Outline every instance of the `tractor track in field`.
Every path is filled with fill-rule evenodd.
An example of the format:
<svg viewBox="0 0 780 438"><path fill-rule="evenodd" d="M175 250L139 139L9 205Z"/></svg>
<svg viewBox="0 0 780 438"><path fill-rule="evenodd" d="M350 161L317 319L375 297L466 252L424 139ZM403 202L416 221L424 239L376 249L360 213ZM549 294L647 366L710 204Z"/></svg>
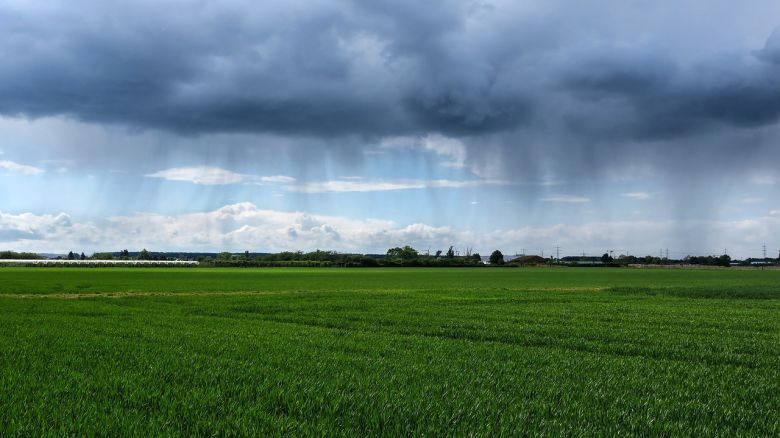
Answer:
<svg viewBox="0 0 780 438"><path fill-rule="evenodd" d="M35 299L81 299L104 298L120 298L143 297L196 296L241 296L264 295L275 295L287 293L287 292L236 291L238 292L122 292L100 293L69 293L47 294L0 294L0 298Z"/></svg>
<svg viewBox="0 0 780 438"><path fill-rule="evenodd" d="M0 298L33 299L76 299L109 298L145 297L206 296L240 296L273 295L307 292L298 290L292 291L219 291L187 292L138 292L130 291L116 292L64 293L0 293ZM529 287L531 288L507 289L499 289L500 292L598 292L610 289L605 287ZM382 293L388 293L399 292L394 290L383 290ZM463 297L452 297L448 299L457 301ZM504 297L491 297L496 300ZM428 292L426 289L417 292ZM322 292L314 290L310 292Z"/></svg>

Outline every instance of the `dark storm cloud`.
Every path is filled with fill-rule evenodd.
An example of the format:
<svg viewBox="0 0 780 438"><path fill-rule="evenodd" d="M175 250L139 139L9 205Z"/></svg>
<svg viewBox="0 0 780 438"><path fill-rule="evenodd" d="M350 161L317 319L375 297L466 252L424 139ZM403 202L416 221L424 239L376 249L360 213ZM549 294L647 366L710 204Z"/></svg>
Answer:
<svg viewBox="0 0 780 438"><path fill-rule="evenodd" d="M638 139L672 138L723 125L750 128L775 123L780 115L780 66L764 61L774 55L765 48L754 57L727 56L687 66L675 64L671 59L657 54L644 54L644 58L619 51L593 55L578 64L568 66L563 73L560 87L585 108L594 105L609 108L611 117L600 119L588 111L572 114L574 119L595 128L614 127L610 134ZM616 126L615 117L622 122Z"/></svg>
<svg viewBox="0 0 780 438"><path fill-rule="evenodd" d="M756 56L761 59L771 63L780 64L780 29L776 29L769 38L766 43L764 47L760 50L755 52Z"/></svg>
<svg viewBox="0 0 780 438"><path fill-rule="evenodd" d="M505 154L528 158L520 161L543 173L540 164L555 162L596 161L603 156L631 156L635 151L627 142L669 140L669 146L677 141L727 129L751 129L775 124L780 116L780 37L776 32L763 47L732 46L721 51L710 48L740 35L698 37L712 30L691 21L719 23L718 17L705 17L693 1L680 2L675 8L608 1L589 1L574 5L555 2L528 2L523 5L462 0L453 2L390 1L296 1L265 4L238 1L226 3L183 1L0 3L0 114L34 117L63 115L86 121L166 130L181 134L242 132L324 137L410 135L435 132L464 139L473 157L478 149L499 143ZM681 32L691 33L691 43L673 39ZM722 2L714 2L711 9L717 13Z"/></svg>
<svg viewBox="0 0 780 438"><path fill-rule="evenodd" d="M33 117L64 114L92 122L112 122L173 130L183 133L226 131L274 132L321 135L406 133L412 131L488 131L513 125L528 108L519 96L491 96L489 83L479 83L467 59L454 64L447 42L438 40L449 33L458 31L469 13L463 8L416 2L358 3L305 2L288 6L257 6L252 3L217 6L196 2L173 2L161 7L158 3L108 4L87 5L76 2L45 7L0 8L0 50L5 61L0 69L0 113Z"/></svg>

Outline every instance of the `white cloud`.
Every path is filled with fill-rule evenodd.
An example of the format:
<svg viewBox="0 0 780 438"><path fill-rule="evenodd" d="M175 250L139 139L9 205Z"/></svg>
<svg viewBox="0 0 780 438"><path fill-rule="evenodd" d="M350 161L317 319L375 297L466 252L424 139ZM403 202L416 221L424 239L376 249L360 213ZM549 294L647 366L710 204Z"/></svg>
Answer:
<svg viewBox="0 0 780 438"><path fill-rule="evenodd" d="M459 169L464 168L467 156L467 150L465 144L456 138L448 137L438 134L429 134L422 137L417 137L407 136L385 138L380 146L381 149L417 149L434 153L447 159L443 162L441 166Z"/></svg>
<svg viewBox="0 0 780 438"><path fill-rule="evenodd" d="M547 202L562 203L587 203L591 201L591 199L586 197L571 195L553 195L541 199L541 201Z"/></svg>
<svg viewBox="0 0 780 438"><path fill-rule="evenodd" d="M221 168L205 166L199 166L195 167L185 167L166 169L150 174L144 176L154 178L160 178L171 181L181 181L204 185L214 185L237 184L245 181L248 176Z"/></svg>
<svg viewBox="0 0 780 438"><path fill-rule="evenodd" d="M318 182L314 182L288 186L288 190L293 191L307 193L342 192L366 192L389 191L417 189L444 188L465 188L486 186L505 185L509 183L495 180L453 180L439 179L437 180L402 180L380 181L345 180L334 180Z"/></svg>
<svg viewBox="0 0 780 438"><path fill-rule="evenodd" d="M159 178L171 181L179 181L188 182L201 185L224 185L246 183L251 183L260 184L269 183L290 184L295 182L295 178L283 175L265 176L261 177L239 173L222 168L207 166L198 166L194 167L185 167L166 169L144 176L152 178Z"/></svg>
<svg viewBox="0 0 780 438"><path fill-rule="evenodd" d="M655 196L651 193L645 192L630 192L626 193L623 193L622 196L625 197L637 200L646 200L651 199Z"/></svg>
<svg viewBox="0 0 780 438"><path fill-rule="evenodd" d="M261 182L271 183L288 184L295 183L296 179L292 177L281 175L277 175L273 176L264 176L260 178Z"/></svg>
<svg viewBox="0 0 780 438"><path fill-rule="evenodd" d="M61 213L57 215L37 215L30 213L24 213L15 215L0 212L0 241L39 240L46 239L54 235L68 234L65 230L71 228L73 224L70 218L67 214Z"/></svg>
<svg viewBox="0 0 780 438"><path fill-rule="evenodd" d="M456 235L447 227L434 227L423 224L400 226L391 221L374 219L356 220L342 217L317 215L300 212L286 212L260 209L252 203L240 203L225 206L214 211L176 215L172 216L149 213L113 217L97 222L90 221L75 223L66 215L0 214L0 246L18 250L49 251L85 250L94 251L121 248L152 248L162 250L243 250L248 249L265 251L335 249L346 251L383 251L392 246L411 244L421 247L433 245L443 241L454 241Z"/></svg>
<svg viewBox="0 0 780 438"><path fill-rule="evenodd" d="M765 174L757 174L750 177L749 180L752 184L759 185L773 185L777 183L777 179L773 175Z"/></svg>
<svg viewBox="0 0 780 438"><path fill-rule="evenodd" d="M439 155L444 156L450 159L442 163L443 166L459 169L465 167L466 155L466 147L460 140L436 134L437 135L429 135L422 139L422 146L424 150L431 151Z"/></svg>
<svg viewBox="0 0 780 438"><path fill-rule="evenodd" d="M414 180L368 181L360 177L343 177L337 180L304 183L296 184L296 178L282 175L264 176L256 176L239 173L216 167L198 166L196 167L184 167L167 169L145 175L150 178L159 178L171 181L181 181L204 185L221 185L251 183L260 185L267 184L284 184L289 191L308 193L339 192L365 192L386 191L433 188L463 188L507 184L506 182L494 180L449 180L445 179L431 180Z"/></svg>
<svg viewBox="0 0 780 438"><path fill-rule="evenodd" d="M764 198L752 197L745 197L740 200L741 203L746 204L755 204L764 202Z"/></svg>
<svg viewBox="0 0 780 438"><path fill-rule="evenodd" d="M638 255L657 254L659 248L669 247L672 257L681 257L688 254L716 254L726 246L733 257L760 256L761 245L780 233L780 209L766 216L734 221L642 221L595 222L576 225L558 224L540 227L531 226L481 233L417 223L400 225L392 221L377 219L360 219L261 209L250 203L237 203L208 212L171 215L147 213L113 217L99 221L76 221L66 214L35 215L31 213L11 214L0 212L0 249L45 252L115 250L123 248L180 251L267 251L327 249L361 252L384 252L387 248L408 244L420 250L446 249L450 244L459 248L472 247L484 255L496 248L510 254L525 248L527 253L548 254L556 244L563 248L563 254L600 254L607 250ZM681 246L687 241L700 242L707 246L695 248Z"/></svg>
<svg viewBox="0 0 780 438"><path fill-rule="evenodd" d="M17 163L12 161L6 160L0 160L0 169L4 169L9 171L26 175L36 175L41 174L45 172L44 170L39 168L27 165Z"/></svg>

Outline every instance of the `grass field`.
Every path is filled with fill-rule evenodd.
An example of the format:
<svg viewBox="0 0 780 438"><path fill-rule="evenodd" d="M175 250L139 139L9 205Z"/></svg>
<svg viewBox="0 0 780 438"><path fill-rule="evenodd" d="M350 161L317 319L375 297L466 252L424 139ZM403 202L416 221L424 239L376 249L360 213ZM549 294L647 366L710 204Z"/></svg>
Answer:
<svg viewBox="0 0 780 438"><path fill-rule="evenodd" d="M0 435L108 435L277 434L334 435L399 434L504 435L511 434L780 435L780 271L587 269L146 269L0 268Z"/></svg>

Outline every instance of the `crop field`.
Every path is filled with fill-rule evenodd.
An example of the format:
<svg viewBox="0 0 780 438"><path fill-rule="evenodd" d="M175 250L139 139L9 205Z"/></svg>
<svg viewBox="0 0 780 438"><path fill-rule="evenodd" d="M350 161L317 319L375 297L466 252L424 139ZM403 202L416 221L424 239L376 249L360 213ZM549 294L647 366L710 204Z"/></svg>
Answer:
<svg viewBox="0 0 780 438"><path fill-rule="evenodd" d="M615 435L780 435L780 270L546 269L360 269L0 268L0 435L351 435Z"/></svg>

